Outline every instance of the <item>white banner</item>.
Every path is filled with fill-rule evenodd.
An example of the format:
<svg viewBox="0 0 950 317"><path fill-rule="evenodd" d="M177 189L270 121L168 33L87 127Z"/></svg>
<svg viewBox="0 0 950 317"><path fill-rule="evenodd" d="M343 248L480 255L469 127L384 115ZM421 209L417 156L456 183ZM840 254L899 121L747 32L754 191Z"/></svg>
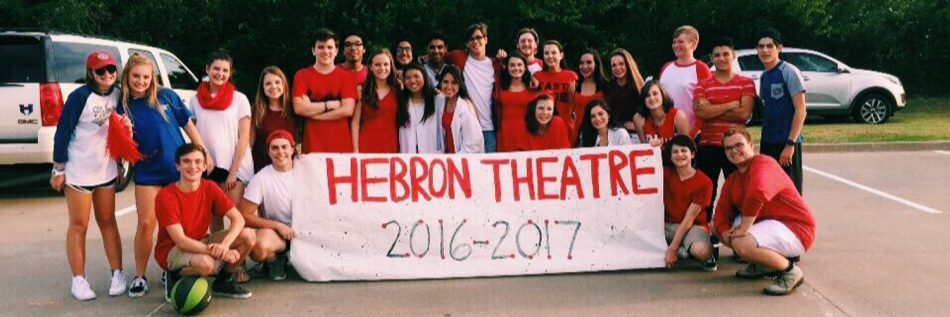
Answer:
<svg viewBox="0 0 950 317"><path fill-rule="evenodd" d="M373 155L311 154L303 156L294 167L294 177L298 184L293 195L293 226L299 233L292 243L290 260L301 276L308 281L410 279L537 274L663 267L666 245L663 232L663 177L659 151L646 145L621 147L475 155Z"/></svg>

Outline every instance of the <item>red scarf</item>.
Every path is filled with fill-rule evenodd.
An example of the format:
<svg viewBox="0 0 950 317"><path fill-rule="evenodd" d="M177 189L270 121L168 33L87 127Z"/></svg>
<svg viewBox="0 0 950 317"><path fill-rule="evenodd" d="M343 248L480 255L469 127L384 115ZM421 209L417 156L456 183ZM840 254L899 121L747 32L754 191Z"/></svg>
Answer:
<svg viewBox="0 0 950 317"><path fill-rule="evenodd" d="M118 114L114 112L110 115L106 148L110 157L116 160L126 160L132 165L142 159L142 155L137 148L138 146L130 133L130 128L122 122Z"/></svg>
<svg viewBox="0 0 950 317"><path fill-rule="evenodd" d="M235 87L229 80L219 89L216 95L213 98L209 90L210 84L207 82L202 82L199 86L197 92L197 96L200 106L205 109L212 110L226 110L230 105L235 91Z"/></svg>

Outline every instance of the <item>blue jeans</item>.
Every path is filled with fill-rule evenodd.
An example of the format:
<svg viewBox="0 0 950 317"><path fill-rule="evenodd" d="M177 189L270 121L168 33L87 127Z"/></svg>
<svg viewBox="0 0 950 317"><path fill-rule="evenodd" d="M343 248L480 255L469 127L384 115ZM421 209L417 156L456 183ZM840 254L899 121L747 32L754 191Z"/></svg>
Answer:
<svg viewBox="0 0 950 317"><path fill-rule="evenodd" d="M497 152L497 148L495 131L491 130L482 130L484 142L485 153L493 153Z"/></svg>

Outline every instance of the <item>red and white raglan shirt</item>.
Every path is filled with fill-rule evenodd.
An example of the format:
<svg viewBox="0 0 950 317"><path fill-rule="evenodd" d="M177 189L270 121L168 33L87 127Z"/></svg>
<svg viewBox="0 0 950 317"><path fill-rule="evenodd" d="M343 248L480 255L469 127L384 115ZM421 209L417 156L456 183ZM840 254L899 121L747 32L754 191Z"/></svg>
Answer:
<svg viewBox="0 0 950 317"><path fill-rule="evenodd" d="M686 114L691 131L690 136L694 137L702 125L701 121L696 118L693 106L693 97L695 87L701 81L711 76L708 65L698 60L693 63L683 65L679 64L674 61L669 62L664 65L659 75L659 82L666 90L670 96L673 102L675 107Z"/></svg>

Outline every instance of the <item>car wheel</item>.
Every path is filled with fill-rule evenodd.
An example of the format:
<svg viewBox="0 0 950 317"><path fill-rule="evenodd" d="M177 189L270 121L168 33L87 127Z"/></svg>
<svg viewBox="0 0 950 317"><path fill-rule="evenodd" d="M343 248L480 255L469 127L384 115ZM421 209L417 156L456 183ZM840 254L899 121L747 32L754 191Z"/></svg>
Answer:
<svg viewBox="0 0 950 317"><path fill-rule="evenodd" d="M885 96L879 93L871 93L865 95L856 103L853 111L853 115L856 121L863 123L874 124L881 124L887 122L893 109L893 103Z"/></svg>

